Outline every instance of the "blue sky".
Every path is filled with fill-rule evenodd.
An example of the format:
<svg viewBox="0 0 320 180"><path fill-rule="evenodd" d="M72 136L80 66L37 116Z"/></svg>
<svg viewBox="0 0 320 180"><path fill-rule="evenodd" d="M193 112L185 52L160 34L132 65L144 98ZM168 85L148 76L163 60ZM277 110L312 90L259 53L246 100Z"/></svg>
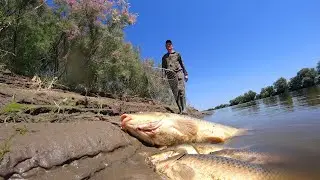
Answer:
<svg viewBox="0 0 320 180"><path fill-rule="evenodd" d="M239 1L235 0L226 1L210 0L202 1L164 0L152 1L130 0L131 11L138 14L137 23L126 29L126 39L141 48L142 58L152 58L159 62L166 51L164 45L165 39L172 39L175 50L181 53L189 75L189 80L187 84L187 101L196 108L202 110L224 103L249 90L260 92L261 88L271 84L279 77L289 78L295 76L297 71L304 67L315 67L320 58L320 1L312 0L297 1L281 0L268 0L264 1L246 0Z"/></svg>

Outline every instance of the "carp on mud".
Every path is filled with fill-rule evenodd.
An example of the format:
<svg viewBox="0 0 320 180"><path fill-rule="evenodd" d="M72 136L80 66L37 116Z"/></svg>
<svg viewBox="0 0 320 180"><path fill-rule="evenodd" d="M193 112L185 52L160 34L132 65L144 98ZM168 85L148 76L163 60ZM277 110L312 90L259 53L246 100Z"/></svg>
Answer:
<svg viewBox="0 0 320 180"><path fill-rule="evenodd" d="M281 156L275 155L277 154L272 154L260 152L256 152L248 149L244 149L240 148L242 149L223 149L218 151L210 152L209 154L218 156L231 158L240 160L252 163L253 164L280 164L283 162L288 162L291 160L287 157Z"/></svg>
<svg viewBox="0 0 320 180"><path fill-rule="evenodd" d="M230 180L234 179L241 180L278 180L282 179L289 180L298 179L298 177L294 175L284 171L277 169L273 169L257 164L252 164L248 162L230 158L212 155L196 154L180 154L163 161L158 162L154 165L156 172L170 179L175 180L222 180L220 179Z"/></svg>
<svg viewBox="0 0 320 180"><path fill-rule="evenodd" d="M184 144L170 147L158 153L151 154L145 159L148 164L154 165L160 162L168 159L179 154L206 154L235 159L248 162L252 164L270 165L271 164L281 164L285 162L288 163L291 159L285 156L280 156L276 154L261 152L256 152L251 150L247 147L236 149L221 145L211 144L194 143L192 144Z"/></svg>
<svg viewBox="0 0 320 180"><path fill-rule="evenodd" d="M121 128L126 131L133 136L146 143L153 146L168 146L187 143L199 143L203 142L212 143L220 143L225 141L230 138L244 134L246 130L211 122L187 116L170 113L152 112L145 112L147 113L125 114L121 115Z"/></svg>
<svg viewBox="0 0 320 180"><path fill-rule="evenodd" d="M150 154L148 154L146 160L147 164L155 165L157 163L161 161L167 160L167 159L176 155L185 153L188 154L209 154L216 151L222 150L224 147L223 145L211 144L197 143L194 143L190 144L183 144L172 146L161 151L161 152Z"/></svg>

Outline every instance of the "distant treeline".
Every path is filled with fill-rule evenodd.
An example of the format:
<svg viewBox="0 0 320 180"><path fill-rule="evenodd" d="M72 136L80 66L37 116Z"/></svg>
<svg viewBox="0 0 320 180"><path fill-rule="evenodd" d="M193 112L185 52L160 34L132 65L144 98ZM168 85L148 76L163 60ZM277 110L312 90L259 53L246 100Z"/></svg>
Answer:
<svg viewBox="0 0 320 180"><path fill-rule="evenodd" d="M259 94L251 90L229 101L229 104L222 104L217 106L213 108L208 109L208 110L212 110L224 108L230 106L236 105L249 102L255 100L269 97L281 94L287 92L298 90L304 88L310 87L315 85L320 84L320 60L317 64L316 68L303 68L299 71L298 71L296 76L291 78L288 80L283 77L281 77L277 80L272 85L262 88Z"/></svg>

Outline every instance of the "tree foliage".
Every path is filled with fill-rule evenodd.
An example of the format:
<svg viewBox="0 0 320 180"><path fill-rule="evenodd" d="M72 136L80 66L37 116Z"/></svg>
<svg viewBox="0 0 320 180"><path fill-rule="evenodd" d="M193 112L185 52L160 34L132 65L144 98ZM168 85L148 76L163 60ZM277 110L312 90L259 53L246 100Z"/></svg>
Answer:
<svg viewBox="0 0 320 180"><path fill-rule="evenodd" d="M278 79L273 85L275 90L277 94L279 94L283 93L288 90L288 84L286 79L282 77Z"/></svg>
<svg viewBox="0 0 320 180"><path fill-rule="evenodd" d="M273 86L268 86L266 87L261 89L261 93L260 91L261 98L264 98L269 97L275 95L275 91Z"/></svg>
<svg viewBox="0 0 320 180"><path fill-rule="evenodd" d="M141 59L139 50L129 42L125 42L124 37L124 29L128 26L133 25L136 21L137 15L129 11L129 3L124 0L55 0L53 5L47 5L45 1L37 0L25 1L21 0L0 1L0 62L5 64L11 68L14 72L22 75L31 76L37 75L41 77L58 77L59 82L72 90L85 89L89 91L102 91L122 96L127 95L146 97L150 96L149 89L150 81L156 81L155 78L150 79L150 75L151 71L146 71L146 61Z"/></svg>
<svg viewBox="0 0 320 180"><path fill-rule="evenodd" d="M236 98L229 101L230 105L230 106L239 104L249 102L255 99L256 95L256 92L254 92L250 90L248 92L244 93L244 94L237 97Z"/></svg>
<svg viewBox="0 0 320 180"><path fill-rule="evenodd" d="M320 83L320 73L317 77L316 75L315 82L315 84L319 85Z"/></svg>

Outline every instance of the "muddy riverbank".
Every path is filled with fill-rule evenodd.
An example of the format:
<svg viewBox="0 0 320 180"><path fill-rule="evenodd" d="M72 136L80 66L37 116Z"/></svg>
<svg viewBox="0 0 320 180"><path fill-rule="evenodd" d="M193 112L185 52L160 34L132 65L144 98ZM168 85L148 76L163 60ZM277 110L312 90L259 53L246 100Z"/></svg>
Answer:
<svg viewBox="0 0 320 180"><path fill-rule="evenodd" d="M148 99L133 97L115 97L111 95L93 94L83 94L56 88L47 89L43 87L39 89L39 84L30 78L16 75L7 70L0 70L0 77L0 179L125 179L161 179L145 162L143 153L157 151L158 149L146 146L120 129L119 124L119 115L126 113L132 113L141 111L178 112L177 108L161 104ZM189 108L188 115L196 117L203 117L205 113Z"/></svg>

